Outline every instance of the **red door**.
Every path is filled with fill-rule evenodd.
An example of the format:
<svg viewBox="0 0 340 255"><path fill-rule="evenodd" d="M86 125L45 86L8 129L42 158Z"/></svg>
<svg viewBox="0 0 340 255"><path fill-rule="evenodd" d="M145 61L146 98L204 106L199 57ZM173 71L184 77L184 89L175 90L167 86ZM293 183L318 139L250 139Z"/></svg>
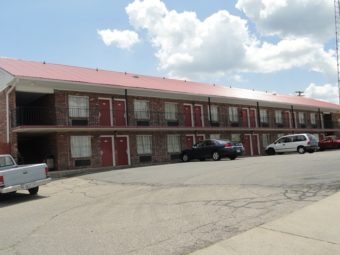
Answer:
<svg viewBox="0 0 340 255"><path fill-rule="evenodd" d="M202 117L202 107L200 106L194 106L194 115L195 123L195 127L201 127L203 126Z"/></svg>
<svg viewBox="0 0 340 255"><path fill-rule="evenodd" d="M100 144L101 154L102 166L111 166L113 165L112 148L112 138L110 137L100 137Z"/></svg>
<svg viewBox="0 0 340 255"><path fill-rule="evenodd" d="M110 100L106 99L99 99L99 112L100 110L99 119L100 126L111 126L111 119L110 104Z"/></svg>
<svg viewBox="0 0 340 255"><path fill-rule="evenodd" d="M259 155L258 144L258 136L256 135L252 135L252 143L253 155Z"/></svg>
<svg viewBox="0 0 340 255"><path fill-rule="evenodd" d="M119 166L123 165L127 165L129 164L128 160L127 137L115 137L115 147L116 165Z"/></svg>
<svg viewBox="0 0 340 255"><path fill-rule="evenodd" d="M242 109L242 127L248 127L248 113L247 109Z"/></svg>
<svg viewBox="0 0 340 255"><path fill-rule="evenodd" d="M242 141L244 148L245 152L244 150L244 155L246 156L250 156L251 154L250 139L250 135L244 135L243 137L243 141Z"/></svg>
<svg viewBox="0 0 340 255"><path fill-rule="evenodd" d="M204 135L197 135L196 138L196 143L200 141L202 141L206 138L205 137Z"/></svg>
<svg viewBox="0 0 340 255"><path fill-rule="evenodd" d="M184 119L184 126L187 127L192 127L192 122L191 109L191 105L184 105L183 111L184 117L183 115Z"/></svg>
<svg viewBox="0 0 340 255"><path fill-rule="evenodd" d="M194 144L194 136L188 135L190 136L186 136L185 145L186 145L186 149L191 149Z"/></svg>
<svg viewBox="0 0 340 255"><path fill-rule="evenodd" d="M251 128L255 128L256 126L256 110L254 109L250 109L250 126Z"/></svg>
<svg viewBox="0 0 340 255"><path fill-rule="evenodd" d="M290 128L289 111L288 113L287 111L283 113L284 127L289 128Z"/></svg>
<svg viewBox="0 0 340 255"><path fill-rule="evenodd" d="M126 108L125 101L121 100L114 100L114 107L115 125L118 126L125 126L126 124Z"/></svg>

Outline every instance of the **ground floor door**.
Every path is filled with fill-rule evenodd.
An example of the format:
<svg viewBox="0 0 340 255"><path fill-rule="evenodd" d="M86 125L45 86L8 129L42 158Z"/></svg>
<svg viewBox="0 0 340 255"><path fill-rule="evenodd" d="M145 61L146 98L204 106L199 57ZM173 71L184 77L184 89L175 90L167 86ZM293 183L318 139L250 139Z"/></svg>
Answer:
<svg viewBox="0 0 340 255"><path fill-rule="evenodd" d="M101 158L102 166L113 166L113 159L112 142L112 138L110 137L100 137L100 142Z"/></svg>
<svg viewBox="0 0 340 255"><path fill-rule="evenodd" d="M258 135L256 134L244 134L242 142L245 150L244 155L247 156L255 156L260 155L259 148L259 142Z"/></svg>
<svg viewBox="0 0 340 255"><path fill-rule="evenodd" d="M115 153L116 165L118 166L129 165L129 158L128 145L128 141L127 137L119 136L117 137L115 137Z"/></svg>
<svg viewBox="0 0 340 255"><path fill-rule="evenodd" d="M186 135L185 140L185 145L186 149L191 149L194 144L194 135Z"/></svg>
<svg viewBox="0 0 340 255"><path fill-rule="evenodd" d="M205 135L196 135L196 143L200 141L203 141L205 139Z"/></svg>

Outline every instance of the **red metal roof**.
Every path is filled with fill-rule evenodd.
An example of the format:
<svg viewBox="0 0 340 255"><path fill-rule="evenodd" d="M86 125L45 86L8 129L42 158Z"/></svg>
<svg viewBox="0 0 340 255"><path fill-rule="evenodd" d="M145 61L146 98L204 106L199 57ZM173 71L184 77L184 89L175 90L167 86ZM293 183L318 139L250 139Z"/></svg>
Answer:
<svg viewBox="0 0 340 255"><path fill-rule="evenodd" d="M7 58L0 58L0 68L1 68L14 76L21 77L37 78L49 80L59 80L63 81L84 83L93 86L119 86L125 88L134 88L185 94L190 94L204 96L233 98L260 101L264 101L289 105L302 105L317 108L340 109L340 105L304 97L281 95L274 95L270 93L220 86L195 82L170 79L117 72L62 65L31 61L20 60Z"/></svg>

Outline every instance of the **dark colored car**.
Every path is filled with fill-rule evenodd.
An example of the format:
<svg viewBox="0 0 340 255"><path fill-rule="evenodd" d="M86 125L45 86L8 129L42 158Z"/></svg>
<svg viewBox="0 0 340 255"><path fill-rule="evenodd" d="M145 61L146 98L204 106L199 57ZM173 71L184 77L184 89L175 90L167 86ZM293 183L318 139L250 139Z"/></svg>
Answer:
<svg viewBox="0 0 340 255"><path fill-rule="evenodd" d="M238 143L227 140L215 139L204 140L199 142L192 147L192 149L187 149L182 151L180 158L185 162L194 159L204 160L208 158L211 158L216 161L226 157L233 160L237 157L242 155L244 151L244 147L243 147L242 143Z"/></svg>

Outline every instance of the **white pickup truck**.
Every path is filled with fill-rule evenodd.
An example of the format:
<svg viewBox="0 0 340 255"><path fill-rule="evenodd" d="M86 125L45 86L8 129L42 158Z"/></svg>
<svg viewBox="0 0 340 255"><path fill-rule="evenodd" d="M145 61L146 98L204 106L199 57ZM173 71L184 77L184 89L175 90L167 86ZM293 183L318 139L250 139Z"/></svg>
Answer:
<svg viewBox="0 0 340 255"><path fill-rule="evenodd" d="M43 164L21 165L17 165L15 161L12 156L8 155L0 155L0 193L8 193L15 192L19 190L28 190L31 195L36 195L38 192L40 186L46 184L52 180L48 176L48 168L46 164L42 163Z"/></svg>

